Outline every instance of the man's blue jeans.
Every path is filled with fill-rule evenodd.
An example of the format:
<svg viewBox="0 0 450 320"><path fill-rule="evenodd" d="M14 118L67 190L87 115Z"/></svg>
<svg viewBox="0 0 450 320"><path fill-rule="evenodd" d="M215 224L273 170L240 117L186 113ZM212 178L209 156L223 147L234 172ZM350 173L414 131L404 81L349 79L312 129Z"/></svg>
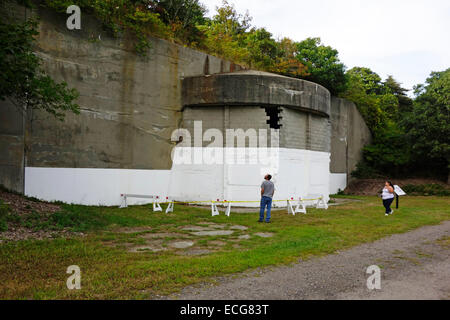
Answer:
<svg viewBox="0 0 450 320"><path fill-rule="evenodd" d="M259 220L262 221L264 220L264 214L265 208L267 205L267 210L266 221L270 221L271 216L271 212L272 198L265 196L264 195L261 199L260 208L260 216Z"/></svg>

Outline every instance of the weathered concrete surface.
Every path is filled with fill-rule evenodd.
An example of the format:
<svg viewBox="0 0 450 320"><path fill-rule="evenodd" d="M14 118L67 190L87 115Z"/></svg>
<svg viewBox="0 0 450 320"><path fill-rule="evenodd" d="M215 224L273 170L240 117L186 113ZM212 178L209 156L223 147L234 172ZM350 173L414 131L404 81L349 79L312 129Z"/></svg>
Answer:
<svg viewBox="0 0 450 320"><path fill-rule="evenodd" d="M249 70L245 70L237 72L205 76L187 77L183 80L183 106L190 106L221 105L242 105L273 106L277 107L282 106L288 107L327 116L330 116L330 94L328 90L317 84L307 81L259 71Z"/></svg>
<svg viewBox="0 0 450 320"><path fill-rule="evenodd" d="M13 104L8 101L0 101L0 156L0 184L10 190L23 193L24 183L23 179L24 163L24 118L17 108Z"/></svg>
<svg viewBox="0 0 450 320"><path fill-rule="evenodd" d="M223 144L229 147L234 146L250 146L250 139L246 138L244 144L238 144L238 139L234 138L234 142L225 135L226 129L243 129L239 137L243 139L245 135L250 135L254 132L258 133L260 129L267 130L267 141L262 140L258 135L257 147L271 146L270 131L270 127L267 122L270 118L263 107L257 106L240 105L224 106L216 105L204 106L188 106L184 108L183 115L183 120L181 126L189 131L191 136L191 142L183 141L183 146L194 146L194 125L196 121L201 121L201 126L203 133L210 129L219 129L223 134ZM325 152L330 152L330 143L331 127L329 118L320 115L286 107L279 107L279 124L282 126L278 129L279 135L279 147L283 148L300 149ZM203 147L210 146L212 141L205 140L201 142ZM214 148L219 146L213 144Z"/></svg>
<svg viewBox="0 0 450 320"><path fill-rule="evenodd" d="M257 106L220 106L209 106L185 107L183 113L183 119L181 126L189 131L191 136L191 142L183 140L183 146L194 146L194 134L195 122L198 122L197 129L201 120L201 127L203 134L210 129L219 129L222 135L222 141L211 140L205 139L202 143L203 147L212 146L218 147L227 146L229 147L244 146L242 145L256 147L255 145L251 145L249 139L244 137L246 134L250 135L256 132L256 135L260 129L269 129L267 122L268 117L264 109ZM236 132L237 136L231 136L227 139L226 129L242 129L242 132ZM264 142L266 146L270 146L270 139L268 135L268 140ZM261 146L259 138L256 145ZM238 142L242 139L243 142Z"/></svg>
<svg viewBox="0 0 450 320"><path fill-rule="evenodd" d="M24 154L25 150L24 145L24 119L22 111L15 106L8 100L0 101L0 184L8 189L21 193L24 191ZM26 12L23 7L17 6L15 2L0 1L0 19L6 22L21 21Z"/></svg>
<svg viewBox="0 0 450 320"><path fill-rule="evenodd" d="M278 109L281 148L290 148L289 152L306 150L330 153L330 115L330 94L325 88L310 82L257 71L242 71L241 67L207 54L155 38L151 39L152 47L146 58L136 55L130 36L125 34L119 39L109 36L95 19L83 14L81 30L67 31L65 14L56 14L38 7L34 12L21 8L14 11L23 18L36 14L41 17L36 52L43 60L44 69L57 81L65 81L81 93L77 102L81 108L81 115L67 114L65 121L59 122L45 112L32 111L26 129L26 145L21 144L23 133L11 133L0 131L0 145L5 145L8 151L1 159L2 170L0 182L19 192L23 185L23 166L30 167L77 168L168 169L173 167L170 154L175 144L171 141L172 131L179 127L193 128L194 120L203 120L203 132L210 128L216 128L225 132L226 128L253 129L269 129L270 116L265 108ZM348 130L347 168L351 168L358 160L360 130ZM88 179L80 178L79 173L68 174L65 182L69 187L59 189L71 190L76 187L85 190ZM350 113L345 122L336 125L363 127L361 118ZM7 121L15 122L9 112L1 112ZM58 176L57 181L51 180L43 183L54 186L62 179ZM292 164L300 162L299 158L288 156ZM337 154L342 151L341 145L335 144ZM114 183L124 185L120 177ZM102 185L96 189L106 189ZM79 196L85 200L86 195Z"/></svg>
<svg viewBox="0 0 450 320"><path fill-rule="evenodd" d="M198 236L222 236L229 235L233 234L234 231L230 230L214 230L210 231L202 231L192 232L193 235Z"/></svg>
<svg viewBox="0 0 450 320"><path fill-rule="evenodd" d="M206 130L210 128L219 128L223 133L227 129L241 129L245 131L249 129L269 129L270 115L266 112L265 107L277 108L279 119L276 123L280 124L279 132L280 136L279 147L330 152L330 125L329 121L330 109L330 95L328 90L319 85L310 82L269 73L251 70L245 70L233 73L202 76L188 77L183 80L182 103L184 107L183 126L193 134L193 124L195 120L202 120ZM270 146L270 138L268 142L263 142L263 146ZM227 146L235 145L227 142ZM203 147L209 144L205 141Z"/></svg>
<svg viewBox="0 0 450 320"><path fill-rule="evenodd" d="M371 133L354 103L344 99L333 97L331 99L331 152L330 173L346 173L348 182L351 172L355 169L358 162L362 157L362 148L371 142Z"/></svg>
<svg viewBox="0 0 450 320"><path fill-rule="evenodd" d="M68 114L63 123L53 120L51 116L41 112L34 112L28 160L28 166L45 167L119 168L134 169L169 169L171 165L170 153L173 146L170 140L171 132L178 127L181 120L181 81L183 77L238 70L240 67L210 55L174 44L161 39L151 38L152 47L146 57L135 55L133 42L126 34L120 39L111 38L95 20L83 14L82 30L70 31L66 28L66 15L56 15L47 10L38 9L41 20L37 42L37 53L43 58L45 71L57 81L65 81L81 93L77 102L81 108L81 115Z"/></svg>

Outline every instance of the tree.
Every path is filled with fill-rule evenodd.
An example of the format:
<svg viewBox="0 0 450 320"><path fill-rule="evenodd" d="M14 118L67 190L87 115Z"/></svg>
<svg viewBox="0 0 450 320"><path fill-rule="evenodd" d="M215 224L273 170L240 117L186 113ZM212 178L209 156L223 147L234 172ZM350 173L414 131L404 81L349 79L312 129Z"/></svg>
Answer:
<svg viewBox="0 0 450 320"><path fill-rule="evenodd" d="M154 0L152 1L147 1L151 10L159 15L164 23L169 26L174 34L174 36L188 44L193 44L197 45L203 40L203 35L197 26L205 24L206 20L205 16L206 10L205 6L198 1L200 0Z"/></svg>
<svg viewBox="0 0 450 320"><path fill-rule="evenodd" d="M227 0L222 0L222 7L216 7L217 13L212 19L214 23L223 26L223 32L233 37L238 37L244 34L250 27L250 23L252 19L247 11L244 15L238 13L233 5L229 4Z"/></svg>
<svg viewBox="0 0 450 320"><path fill-rule="evenodd" d="M395 80L390 74L387 79L384 82L384 86L398 99L399 107L398 107L400 116L403 113L412 111L412 108L413 100L406 95L408 94L406 94L409 90L402 87L400 83Z"/></svg>
<svg viewBox="0 0 450 320"><path fill-rule="evenodd" d="M296 57L301 63L307 67L307 71L309 75L304 77L304 79L312 81L322 85L328 89L332 95L337 95L347 89L347 77L345 73L345 65L341 63L338 57L338 51L329 46L322 45L320 38L308 38L298 43L297 44L297 52Z"/></svg>
<svg viewBox="0 0 450 320"><path fill-rule="evenodd" d="M383 84L379 75L368 68L362 67L355 67L347 71L347 74L355 79L358 79L363 86L364 89L367 94L382 94L385 92L385 88Z"/></svg>
<svg viewBox="0 0 450 320"><path fill-rule="evenodd" d="M413 160L417 166L425 170L434 168L434 172L448 172L448 166L450 162L450 68L441 72L432 72L424 84L419 85L414 88L416 97L413 103L412 112L406 114L401 123L405 129L407 133L408 140L411 146Z"/></svg>
<svg viewBox="0 0 450 320"><path fill-rule="evenodd" d="M22 112L29 108L45 110L61 120L63 119L66 111L71 111L75 113L79 113L79 106L73 102L78 96L78 92L74 89L69 89L65 82L57 83L43 71L40 65L41 60L33 51L34 37L38 34L37 29L37 22L31 19L23 23L6 23L0 20L0 59L1 63L0 86L0 100L8 100L12 103Z"/></svg>
<svg viewBox="0 0 450 320"><path fill-rule="evenodd" d="M354 102L373 134L377 134L377 130L385 130L389 124L391 128L398 118L399 106L399 102L398 97L394 94L392 89L386 85L386 83L381 81L381 77L369 68L355 67L347 71L348 81L348 89L343 93L340 96Z"/></svg>
<svg viewBox="0 0 450 320"><path fill-rule="evenodd" d="M360 72L350 72L354 69L352 69L347 72L348 78L348 87L346 91L340 94L340 97L347 99L355 103L358 109L372 133L373 134L385 126L386 120L386 116L381 105L380 97L372 93L367 93L370 91L364 78Z"/></svg>
<svg viewBox="0 0 450 320"><path fill-rule="evenodd" d="M230 5L227 1L223 1L222 6L217 8L217 14L209 21L199 28L205 35L204 44L208 51L219 56L244 64L251 68L272 72L295 77L307 76L306 67L296 58L297 50L296 45L292 40L285 38L280 41L275 40L270 32L263 28L252 28L250 24L251 18L247 13L244 15L238 13L233 5Z"/></svg>
<svg viewBox="0 0 450 320"><path fill-rule="evenodd" d="M306 69L308 69L296 58L297 52L297 47L295 42L288 38L284 38L277 42L278 52L278 56L274 64L270 67L268 71L288 76L301 78L309 75Z"/></svg>
<svg viewBox="0 0 450 320"><path fill-rule="evenodd" d="M276 61L279 55L278 46L276 42L272 37L272 34L262 27L258 29L253 29L249 32L247 34L245 41L245 45L248 49L248 53L247 62L252 68L269 70Z"/></svg>
<svg viewBox="0 0 450 320"><path fill-rule="evenodd" d="M250 18L248 14L243 15L238 13L233 5L224 0L221 7L216 7L217 14L203 26L199 26L199 28L205 35L205 39L204 44L209 52L231 60L238 63L244 63L249 60L248 56L249 54L248 49L245 44L246 38L246 33L250 27L251 16Z"/></svg>
<svg viewBox="0 0 450 320"><path fill-rule="evenodd" d="M382 173L386 175L403 175L407 174L440 176L448 178L450 155L450 68L441 72L433 72L423 85L415 86L415 93L416 97L409 108L398 112L397 118L388 115L405 91L391 76L383 83L378 79L380 78L369 69L363 70L359 69L355 72L350 72L350 88L346 93L356 104L372 131L374 141L363 149L363 160L358 166L355 175L361 177L368 173L372 175L376 173Z"/></svg>
<svg viewBox="0 0 450 320"><path fill-rule="evenodd" d="M377 172L382 173L386 176L388 175L395 176L403 175L408 173L410 168L411 154L409 145L404 131L394 123L389 125L385 130L379 130L376 135L374 135L372 143L363 148L363 161Z"/></svg>

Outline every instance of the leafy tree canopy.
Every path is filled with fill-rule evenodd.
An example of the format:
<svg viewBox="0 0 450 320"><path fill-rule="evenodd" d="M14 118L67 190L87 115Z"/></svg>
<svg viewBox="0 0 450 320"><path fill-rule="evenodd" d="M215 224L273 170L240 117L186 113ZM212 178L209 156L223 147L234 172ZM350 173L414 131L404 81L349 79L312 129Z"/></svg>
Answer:
<svg viewBox="0 0 450 320"><path fill-rule="evenodd" d="M355 67L349 70L348 70L347 74L354 79L356 79L362 84L363 88L367 94L382 94L385 90L384 84L383 84L379 75L368 68L362 67Z"/></svg>
<svg viewBox="0 0 450 320"><path fill-rule="evenodd" d="M297 48L296 58L307 67L309 75L303 78L318 83L326 87L333 95L337 95L345 90L347 86L347 77L345 73L345 65L341 63L338 57L338 51L330 46L326 46L322 44L320 38L308 38L296 44Z"/></svg>
<svg viewBox="0 0 450 320"><path fill-rule="evenodd" d="M416 98L414 101L412 111L406 114L401 123L407 132L407 136L412 147L414 161L426 165L430 159L438 163L448 165L450 158L450 68L441 72L432 72L425 84L416 86L415 91Z"/></svg>
<svg viewBox="0 0 450 320"><path fill-rule="evenodd" d="M413 100L406 95L408 94L406 94L409 90L402 87L400 83L395 80L392 75L389 75L387 79L385 80L384 85L386 90L395 95L398 100L399 106L399 112L400 114L406 112L411 111Z"/></svg>
<svg viewBox="0 0 450 320"><path fill-rule="evenodd" d="M68 88L66 82L57 83L45 73L40 64L41 60L33 51L34 37L38 34L37 29L37 21L31 19L23 23L7 23L0 20L0 66L2 71L0 74L0 99L4 100L8 99L22 112L29 108L36 109L42 109L52 114L59 119L63 119L66 111L71 111L75 113L79 113L79 107L74 102L78 95L76 90Z"/></svg>
<svg viewBox="0 0 450 320"><path fill-rule="evenodd" d="M369 70L362 72L352 72L349 89L344 96L356 103L358 108L373 132L373 142L364 148L362 161L355 172L355 176L364 177L366 172L373 177L374 173L397 176L406 175L430 175L444 178L448 177L450 158L450 69L440 72L432 72L426 83L415 87L415 100L411 99L405 95L406 92L394 78L388 77L385 82L381 82L375 74ZM392 115L396 102L399 107Z"/></svg>

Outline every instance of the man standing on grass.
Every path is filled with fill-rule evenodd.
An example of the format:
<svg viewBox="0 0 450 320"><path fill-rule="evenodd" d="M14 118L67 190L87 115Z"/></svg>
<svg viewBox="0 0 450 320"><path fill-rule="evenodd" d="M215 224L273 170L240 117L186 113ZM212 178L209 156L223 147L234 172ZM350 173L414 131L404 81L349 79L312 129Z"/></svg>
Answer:
<svg viewBox="0 0 450 320"><path fill-rule="evenodd" d="M273 182L270 181L272 177L269 173L263 178L266 179L262 182L261 187L261 194L260 213L260 217L258 222L263 222L264 220L264 214L265 208L267 205L267 213L265 222L270 223L271 214L271 210L272 200L274 192L274 186Z"/></svg>

